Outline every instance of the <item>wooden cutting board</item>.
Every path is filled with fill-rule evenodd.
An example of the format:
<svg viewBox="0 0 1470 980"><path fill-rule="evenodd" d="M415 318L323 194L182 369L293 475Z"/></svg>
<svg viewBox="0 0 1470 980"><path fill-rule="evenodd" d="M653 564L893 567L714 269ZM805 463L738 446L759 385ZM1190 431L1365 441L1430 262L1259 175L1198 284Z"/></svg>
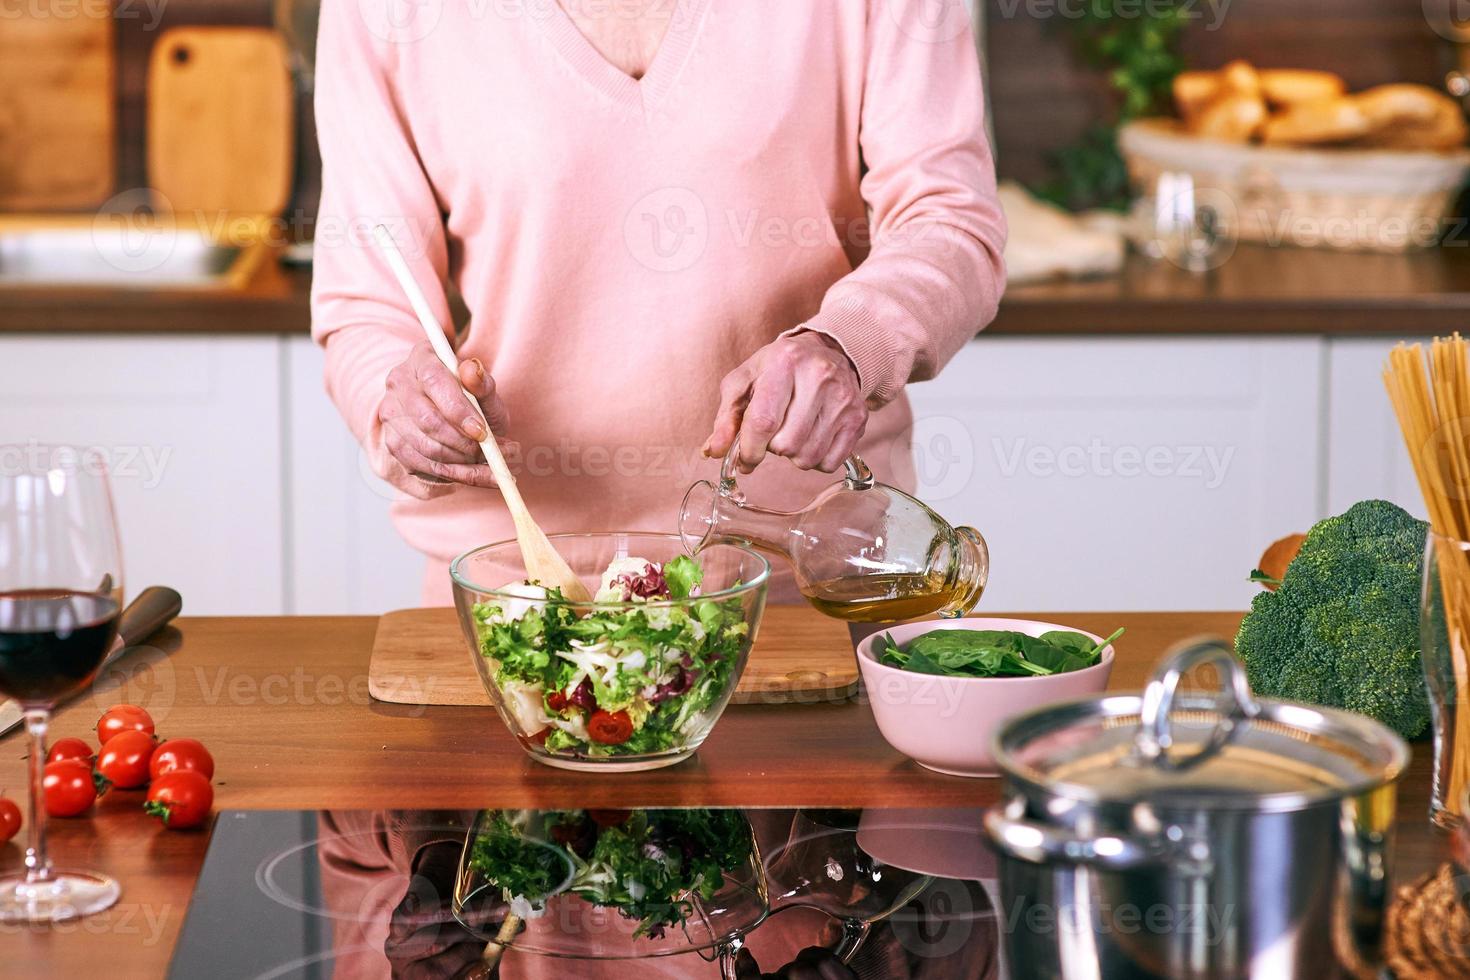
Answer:
<svg viewBox="0 0 1470 980"><path fill-rule="evenodd" d="M150 187L177 213L280 216L287 204L292 182L294 118L293 89L284 40L274 29L242 27L184 27L168 30L154 46L149 63L147 102L147 150Z"/></svg>
<svg viewBox="0 0 1470 980"><path fill-rule="evenodd" d="M859 677L856 656L846 626L805 606L767 606L749 659L734 698L736 704L842 701L856 693ZM380 618L369 667L369 691L374 698L391 703L449 705L490 705L453 608L430 608L393 611Z"/></svg>
<svg viewBox="0 0 1470 980"><path fill-rule="evenodd" d="M107 5L95 3L68 4L63 17L61 7L43 3L23 3L0 15L0 210L39 211L91 208L101 204L112 194L115 181L115 62L114 27Z"/></svg>

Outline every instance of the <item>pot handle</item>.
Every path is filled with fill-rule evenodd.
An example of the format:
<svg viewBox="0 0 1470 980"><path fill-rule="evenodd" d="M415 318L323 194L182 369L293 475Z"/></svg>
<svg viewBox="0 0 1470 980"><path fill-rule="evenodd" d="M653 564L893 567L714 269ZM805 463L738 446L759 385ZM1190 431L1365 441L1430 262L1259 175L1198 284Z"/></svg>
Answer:
<svg viewBox="0 0 1470 980"><path fill-rule="evenodd" d="M1165 856L1164 844L1116 836L1082 837L1058 828L1025 818L1026 801L1020 796L988 809L984 818L985 827L996 849L1006 856L1036 864L1059 863L1087 865L1101 870L1120 871L1157 863Z"/></svg>
<svg viewBox="0 0 1470 980"><path fill-rule="evenodd" d="M1213 756L1231 740L1241 723L1257 716L1261 709L1253 697L1243 667L1229 646L1222 640L1206 637L1183 642L1168 653L1153 674L1142 696L1138 730L1134 741L1135 753L1146 762L1169 771L1184 771ZM1186 757L1171 757L1169 751L1174 741L1170 717L1180 681L1191 669L1206 663L1213 663L1220 673L1222 688L1220 702L1221 717L1204 746Z"/></svg>

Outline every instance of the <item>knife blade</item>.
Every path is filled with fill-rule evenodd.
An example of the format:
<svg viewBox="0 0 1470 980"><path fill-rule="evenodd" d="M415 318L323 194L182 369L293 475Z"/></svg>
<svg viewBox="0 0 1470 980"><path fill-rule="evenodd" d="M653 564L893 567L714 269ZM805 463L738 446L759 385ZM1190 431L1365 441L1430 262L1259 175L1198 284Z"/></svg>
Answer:
<svg viewBox="0 0 1470 980"><path fill-rule="evenodd" d="M125 608L119 617L117 638L97 671L99 675L134 647L142 643L174 619L182 609L182 598L178 592L168 587L153 586L145 589ZM0 737L7 735L23 722L24 712L20 704L13 700L5 700L0 706ZM84 688L63 699L63 703L83 693Z"/></svg>

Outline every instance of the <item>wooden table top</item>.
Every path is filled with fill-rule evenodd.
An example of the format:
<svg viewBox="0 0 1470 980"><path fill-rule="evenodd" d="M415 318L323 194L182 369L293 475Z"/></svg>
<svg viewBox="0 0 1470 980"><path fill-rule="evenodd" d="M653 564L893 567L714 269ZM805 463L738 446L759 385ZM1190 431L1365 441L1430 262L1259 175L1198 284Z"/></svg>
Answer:
<svg viewBox="0 0 1470 980"><path fill-rule="evenodd" d="M953 778L927 772L891 749L881 738L864 703L731 707L694 760L650 773L592 776L551 769L527 759L489 707L410 707L372 702L367 693L368 658L377 620L367 617L187 618L118 666L132 677L115 676L57 713L52 737L86 736L103 708L124 699L146 705L163 735L199 737L216 756L216 809L425 808L631 806L984 806L997 800L998 780ZM123 883L122 901L107 913L55 928L0 925L0 959L9 975L83 976L105 968L108 975L154 977L165 971L207 847L207 834L165 831L139 811L140 792L113 791L90 818L51 821L53 861L109 872ZM1066 614L1064 622L1105 634L1126 626L1111 684L1116 689L1139 689L1152 664L1172 642L1203 632L1231 636L1240 616L1226 613ZM1415 876L1444 857L1445 843L1428 825L1429 745L1421 742L1402 784L1397 876ZM26 742L19 732L0 741L0 789L23 801ZM0 869L20 866L20 840L0 848Z"/></svg>

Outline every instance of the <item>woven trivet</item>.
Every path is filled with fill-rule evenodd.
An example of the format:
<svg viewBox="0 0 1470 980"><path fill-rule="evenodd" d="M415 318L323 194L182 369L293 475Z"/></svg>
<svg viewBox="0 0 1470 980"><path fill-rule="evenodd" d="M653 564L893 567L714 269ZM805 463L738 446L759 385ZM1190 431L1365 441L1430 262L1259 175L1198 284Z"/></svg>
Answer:
<svg viewBox="0 0 1470 980"><path fill-rule="evenodd" d="M1470 916L1466 913L1465 900L1470 893L1470 877L1459 873L1452 864L1445 864L1437 870L1399 888L1388 913L1384 948L1386 963L1398 980L1434 980L1470 977Z"/></svg>

